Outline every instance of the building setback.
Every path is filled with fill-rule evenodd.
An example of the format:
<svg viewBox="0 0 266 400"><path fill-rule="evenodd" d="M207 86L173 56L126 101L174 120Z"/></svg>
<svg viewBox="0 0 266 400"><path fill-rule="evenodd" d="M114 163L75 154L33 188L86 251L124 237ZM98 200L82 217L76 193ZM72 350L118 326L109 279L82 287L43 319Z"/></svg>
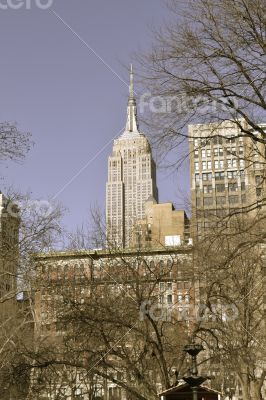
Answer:
<svg viewBox="0 0 266 400"><path fill-rule="evenodd" d="M127 248L132 240L132 231L136 221L145 217L145 202L152 195L158 202L158 192L156 184L156 167L152 156L150 144L144 134L139 131L137 116L137 109L133 86L133 72L131 66L130 81L130 91L127 110L127 121L125 131L118 139L114 141L112 153L108 160L108 181L106 185L106 217L107 239L108 245L115 248Z"/></svg>

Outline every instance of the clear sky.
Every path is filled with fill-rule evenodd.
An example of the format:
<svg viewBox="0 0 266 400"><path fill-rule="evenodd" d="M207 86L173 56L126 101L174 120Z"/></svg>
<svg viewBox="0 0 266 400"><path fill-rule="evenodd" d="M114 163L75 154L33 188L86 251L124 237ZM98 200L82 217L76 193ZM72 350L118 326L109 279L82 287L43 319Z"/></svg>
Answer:
<svg viewBox="0 0 266 400"><path fill-rule="evenodd" d="M125 66L134 61L133 53L150 48L152 41L151 26L159 26L167 19L168 11L161 0L0 0L0 35L1 57L0 90L1 94L0 121L16 121L20 129L32 133L35 144L23 165L9 164L8 168L1 165L5 179L2 183L3 188L11 185L24 191L31 191L34 198L46 199L54 196L66 206L68 210L63 222L71 230L88 218L89 209L97 203L103 208L105 203L105 184L107 177L107 159L112 147L112 139L117 136L125 124L128 89L128 74ZM169 201L178 202L178 194L188 189L188 171L183 171L178 175L158 170L158 184L160 201ZM38 9L37 4L46 5L49 1L53 4L47 9ZM19 2L22 8L13 9Z"/></svg>

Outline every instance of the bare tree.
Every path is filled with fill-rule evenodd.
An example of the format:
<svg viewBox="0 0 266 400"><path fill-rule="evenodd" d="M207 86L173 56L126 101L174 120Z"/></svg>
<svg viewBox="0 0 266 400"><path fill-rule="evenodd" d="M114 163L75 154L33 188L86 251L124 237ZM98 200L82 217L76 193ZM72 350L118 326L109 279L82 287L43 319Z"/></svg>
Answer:
<svg viewBox="0 0 266 400"><path fill-rule="evenodd" d="M87 393L84 397L92 390L99 394L99 388L102 384L102 393L110 392L110 398L121 398L122 393L128 397L143 400L149 398L157 398L157 393L160 388L169 388L176 380L175 370L180 372L185 369L183 347L188 339L190 326L180 315L180 303L178 308L175 300L177 282L185 281L188 301L185 306L189 308L189 301L194 302L193 274L189 249L183 253L165 253L164 256L136 250L132 253L112 251L106 249L97 255L95 251L88 252L80 251L69 252L70 258L65 260L59 256L58 260L41 255L36 257L39 280L36 307L39 311L39 340L37 349L28 365L38 375L39 371L47 371L47 377L51 376L48 369L64 366L79 371L87 384ZM37 392L42 393L42 389L37 387ZM73 383L71 387L77 387L77 383Z"/></svg>
<svg viewBox="0 0 266 400"><path fill-rule="evenodd" d="M257 242L257 227L252 230L239 229L242 225L245 229L247 223L237 220L235 227L235 231L230 233L228 229L222 234L216 233L211 242L206 240L205 245L201 243L200 248L196 249L197 255L196 260L199 278L201 282L201 308L197 327L195 327L196 334L204 343L209 352L210 362L209 371L216 371L218 378L217 382L219 390L223 389L225 394L238 386L242 389L243 400L263 400L262 390L265 383L266 373L265 311L265 298L264 294L265 278L265 244L261 243L261 238ZM228 378L233 377L232 383Z"/></svg>
<svg viewBox="0 0 266 400"><path fill-rule="evenodd" d="M192 0L183 3L178 0L167 1L172 13L168 25L155 33L156 39L154 47L151 53L142 58L141 62L146 70L144 84L147 88L148 92L141 97L141 111L150 111L149 125L159 144L164 144L164 149L172 148L186 140L187 134L184 129L188 123L201 123L226 120L234 122L239 129L239 135L248 136L254 141L262 144L265 158L265 142L266 138L265 129L261 124L266 119L265 86L266 31L265 24L265 0L239 0L232 2L228 0L217 1L213 0Z"/></svg>
<svg viewBox="0 0 266 400"><path fill-rule="evenodd" d="M33 343L35 318L34 303L34 295L36 288L36 275L32 261L32 253L36 251L42 252L56 247L58 236L62 232L59 224L63 211L60 205L45 201L33 200L27 195L12 192L7 196L1 195L1 204L0 221L1 225L0 244L0 269L1 277L0 300L0 379L4 382L1 386L1 398L19 397L24 396L27 392L30 380L30 370L23 368L28 356L34 349Z"/></svg>
<svg viewBox="0 0 266 400"><path fill-rule="evenodd" d="M0 161L12 160L18 162L24 159L25 156L30 149L32 143L31 142L30 135L31 134L19 131L16 125L8 122L0 123Z"/></svg>

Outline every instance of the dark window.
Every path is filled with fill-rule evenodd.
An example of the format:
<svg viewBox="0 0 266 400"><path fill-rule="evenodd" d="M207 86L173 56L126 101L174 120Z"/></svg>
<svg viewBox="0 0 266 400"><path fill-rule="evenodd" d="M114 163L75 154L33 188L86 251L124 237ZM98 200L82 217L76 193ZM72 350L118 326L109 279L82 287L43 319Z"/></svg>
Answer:
<svg viewBox="0 0 266 400"><path fill-rule="evenodd" d="M227 174L228 178L231 179L235 179L237 176L237 171L228 171Z"/></svg>
<svg viewBox="0 0 266 400"><path fill-rule="evenodd" d="M256 175L255 178L256 185L261 185L263 181L263 177L260 175Z"/></svg>
<svg viewBox="0 0 266 400"><path fill-rule="evenodd" d="M203 181L211 180L212 178L212 173L203 173L202 176Z"/></svg>
<svg viewBox="0 0 266 400"><path fill-rule="evenodd" d="M220 172L215 172L215 180L224 180L224 172L222 171Z"/></svg>
<svg viewBox="0 0 266 400"><path fill-rule="evenodd" d="M211 194L212 192L212 185L203 185L203 192L206 194Z"/></svg>
<svg viewBox="0 0 266 400"><path fill-rule="evenodd" d="M228 187L229 192L236 192L238 189L237 183L230 183L229 182Z"/></svg>
<svg viewBox="0 0 266 400"><path fill-rule="evenodd" d="M216 192L221 193L219 192L224 192L225 190L225 185L223 184L217 184L216 187Z"/></svg>
<svg viewBox="0 0 266 400"><path fill-rule="evenodd" d="M205 206L209 206L213 204L213 198L211 197L206 197L203 199L204 205Z"/></svg>
<svg viewBox="0 0 266 400"><path fill-rule="evenodd" d="M223 138L219 136L217 136L213 138L213 144L222 144L223 142Z"/></svg>
<svg viewBox="0 0 266 400"><path fill-rule="evenodd" d="M239 197L237 196L229 196L229 204L235 204L239 202Z"/></svg>
<svg viewBox="0 0 266 400"><path fill-rule="evenodd" d="M173 298L171 297L174 297L170 294L168 295L167 296L167 302L168 304L172 304L173 302Z"/></svg>
<svg viewBox="0 0 266 400"><path fill-rule="evenodd" d="M226 203L226 197L224 196L217 196L216 199L217 205L221 205Z"/></svg>
<svg viewBox="0 0 266 400"><path fill-rule="evenodd" d="M160 274L163 274L164 272L164 262L162 259L160 262Z"/></svg>

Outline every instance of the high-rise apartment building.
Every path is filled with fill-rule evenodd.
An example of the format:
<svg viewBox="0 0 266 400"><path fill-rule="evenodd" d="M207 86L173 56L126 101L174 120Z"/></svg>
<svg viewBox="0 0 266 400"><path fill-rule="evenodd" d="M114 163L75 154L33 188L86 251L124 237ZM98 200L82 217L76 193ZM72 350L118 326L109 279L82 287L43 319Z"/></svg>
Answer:
<svg viewBox="0 0 266 400"><path fill-rule="evenodd" d="M207 124L199 124L189 126L190 161L190 170L192 205L192 228L193 236L201 238L202 234L214 226L219 218L228 215L234 210L249 210L258 206L262 207L265 185L265 145L252 140L247 135L243 136L236 125L231 122L225 121L224 122Z"/></svg>
<svg viewBox="0 0 266 400"><path fill-rule="evenodd" d="M117 247L128 247L132 240L133 228L137 220L142 219L145 215L145 202L151 195L158 201L158 193L156 183L156 167L152 156L150 144L144 134L140 132L137 119L137 108L133 85L133 72L131 66L130 81L130 91L127 110L127 121L125 131L119 138L114 141L112 153L108 161L108 181L106 185L106 216L107 238L108 244Z"/></svg>

